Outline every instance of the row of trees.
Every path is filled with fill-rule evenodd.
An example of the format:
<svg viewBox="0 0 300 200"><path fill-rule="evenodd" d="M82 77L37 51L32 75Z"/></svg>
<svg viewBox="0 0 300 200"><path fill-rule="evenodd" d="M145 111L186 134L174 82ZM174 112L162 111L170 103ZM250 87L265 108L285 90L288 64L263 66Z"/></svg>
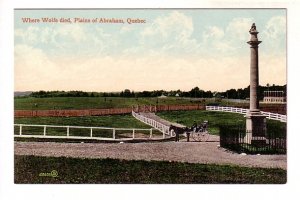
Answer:
<svg viewBox="0 0 300 200"><path fill-rule="evenodd" d="M52 97L132 97L136 98L141 97L158 97L163 95L168 96L188 97L197 98L209 98L213 97L213 93L211 91L207 91L201 90L197 87L196 87L191 90L186 92L186 91L177 90L167 91L163 90L145 91L137 92L131 91L128 89L123 90L125 91L117 92L95 92L73 91L43 91L33 92L28 96L33 97L39 98Z"/></svg>
<svg viewBox="0 0 300 200"><path fill-rule="evenodd" d="M189 91L174 90L168 91L162 90L146 91L136 92L126 89L120 92L95 92L73 91L43 91L33 92L28 96L37 98L54 97L128 97L128 98L132 97L136 98L143 97L158 97L164 95L166 96L196 98L210 98L214 97L219 98L240 99L244 99L249 98L250 86L244 88L234 89L230 89L224 92L218 92L206 91L202 90L198 87L195 87ZM274 85L270 86L271 85L263 86L259 86L259 98L262 99L265 91L284 91L286 95L286 85L282 86Z"/></svg>
<svg viewBox="0 0 300 200"><path fill-rule="evenodd" d="M249 98L250 92L250 86L247 87L242 89L243 88L235 89L230 89L224 92L221 92L217 94L219 96L223 98L236 99L244 99ZM273 84L272 86L268 84L265 86L259 86L258 91L258 97L261 101L263 99L264 95L264 91L283 91L286 96L287 92L287 85L280 86L278 85Z"/></svg>

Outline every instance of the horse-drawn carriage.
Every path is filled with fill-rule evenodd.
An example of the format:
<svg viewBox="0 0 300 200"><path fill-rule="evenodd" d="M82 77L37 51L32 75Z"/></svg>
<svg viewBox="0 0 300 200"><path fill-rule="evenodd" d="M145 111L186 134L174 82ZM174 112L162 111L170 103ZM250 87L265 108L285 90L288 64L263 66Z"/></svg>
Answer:
<svg viewBox="0 0 300 200"><path fill-rule="evenodd" d="M176 135L175 140L175 141L179 141L179 135L186 135L188 142L190 138L195 141L204 142L208 140L209 138L208 125L208 121L204 121L198 125L195 122L194 124L191 128L187 127L179 127L172 125L171 125L169 129L170 131L174 131Z"/></svg>

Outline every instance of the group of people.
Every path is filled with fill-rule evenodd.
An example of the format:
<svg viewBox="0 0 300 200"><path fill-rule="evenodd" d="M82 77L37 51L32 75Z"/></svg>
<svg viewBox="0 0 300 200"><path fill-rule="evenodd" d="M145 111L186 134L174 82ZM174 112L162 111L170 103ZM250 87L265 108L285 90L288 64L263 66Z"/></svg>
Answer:
<svg viewBox="0 0 300 200"><path fill-rule="evenodd" d="M201 123L198 125L195 120L191 128L191 130L194 132L202 132L207 131L208 125L208 121L205 121Z"/></svg>
<svg viewBox="0 0 300 200"><path fill-rule="evenodd" d="M184 128L177 127L173 125L171 125L169 129L170 131L172 130L174 131L176 135L175 136L175 142L178 142L179 140L179 135L184 133L185 131L187 135L187 141L189 142L190 137L190 133L193 132L203 132L207 131L208 125L208 121L205 121L201 123L199 123L199 126L195 120L191 128L186 127Z"/></svg>

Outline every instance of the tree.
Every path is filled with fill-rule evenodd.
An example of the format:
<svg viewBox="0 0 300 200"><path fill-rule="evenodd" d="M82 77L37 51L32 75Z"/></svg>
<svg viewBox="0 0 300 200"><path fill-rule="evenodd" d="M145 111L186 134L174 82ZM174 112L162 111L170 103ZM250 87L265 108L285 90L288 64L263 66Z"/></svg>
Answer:
<svg viewBox="0 0 300 200"><path fill-rule="evenodd" d="M129 89L125 89L123 95L125 97L131 97L131 91Z"/></svg>

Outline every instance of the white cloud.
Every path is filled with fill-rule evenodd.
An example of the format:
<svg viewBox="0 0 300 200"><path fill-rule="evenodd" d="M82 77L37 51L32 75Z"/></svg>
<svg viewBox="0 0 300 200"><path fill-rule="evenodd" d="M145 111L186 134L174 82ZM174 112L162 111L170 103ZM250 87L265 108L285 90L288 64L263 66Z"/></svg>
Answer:
<svg viewBox="0 0 300 200"><path fill-rule="evenodd" d="M18 29L15 30L15 37L20 38L21 38L22 41L26 41L29 44L34 44L40 41L40 28L39 28L35 26L28 26L26 30Z"/></svg>
<svg viewBox="0 0 300 200"><path fill-rule="evenodd" d="M192 18L185 15L184 14L177 11L174 11L169 14L170 15L158 17L152 24L144 29L140 34L144 37L158 35L163 38L166 39L173 35L174 34L175 35L175 39L179 40L185 38L187 38L192 34L193 30L193 25Z"/></svg>
<svg viewBox="0 0 300 200"><path fill-rule="evenodd" d="M15 55L14 59L15 65L15 89L20 90L26 90L26 87L31 86L29 87L40 88L47 87L51 86L51 83L55 82L57 75L59 75L60 71L55 64L49 60L47 56L42 50L38 49L25 45L15 45Z"/></svg>
<svg viewBox="0 0 300 200"><path fill-rule="evenodd" d="M216 26L210 26L208 27L207 27L203 34L203 41L208 42L206 41L212 40L216 40L216 39L218 40L223 38L224 36L224 31L220 28Z"/></svg>
<svg viewBox="0 0 300 200"><path fill-rule="evenodd" d="M263 42L261 46L262 47L262 51L264 51L269 54L272 55L286 54L286 20L285 16L274 16L268 21L264 30L263 32L262 30L261 38Z"/></svg>
<svg viewBox="0 0 300 200"><path fill-rule="evenodd" d="M120 33L122 34L132 32L134 30L134 26L122 26L121 30L120 28Z"/></svg>
<svg viewBox="0 0 300 200"><path fill-rule="evenodd" d="M191 37L194 31L193 22L192 18L182 13L177 11L172 11L169 15L157 17L156 19L141 31L141 41L140 39L141 44L145 46L145 49L149 49L150 46L164 52L188 52L193 51L198 48L198 44L197 44L196 40Z"/></svg>
<svg viewBox="0 0 300 200"><path fill-rule="evenodd" d="M286 18L283 16L274 16L276 17L272 17L267 23L266 28L263 32L268 39L278 39L278 38L286 35Z"/></svg>
<svg viewBox="0 0 300 200"><path fill-rule="evenodd" d="M252 18L233 18L226 28L226 31L225 36L228 36L228 39L232 40L247 41L249 40L250 36L248 30L250 30L251 26L254 21L254 19Z"/></svg>
<svg viewBox="0 0 300 200"><path fill-rule="evenodd" d="M71 24L69 25L60 26L57 30L57 35L66 38L68 37L69 38L75 42L79 43L80 42L88 40L86 32L83 28L82 25L78 24Z"/></svg>
<svg viewBox="0 0 300 200"><path fill-rule="evenodd" d="M16 29L15 31L16 45L20 45L19 44L31 46L35 48L39 48L45 51L56 54L67 54L77 56L86 52L93 53L100 53L107 49L112 48L116 43L111 37L111 35L105 32L102 28L94 27L90 30L82 25L78 24L69 24L71 25L55 26L40 27L34 26L30 26L23 29Z"/></svg>
<svg viewBox="0 0 300 200"><path fill-rule="evenodd" d="M233 54L240 55L242 46L249 38L249 34L247 30L249 30L253 21L252 18L233 18L227 25L225 28L220 27L216 26L211 26L205 27L202 37L202 46L205 50L209 49L210 54L220 53L223 57L230 54L233 55Z"/></svg>

